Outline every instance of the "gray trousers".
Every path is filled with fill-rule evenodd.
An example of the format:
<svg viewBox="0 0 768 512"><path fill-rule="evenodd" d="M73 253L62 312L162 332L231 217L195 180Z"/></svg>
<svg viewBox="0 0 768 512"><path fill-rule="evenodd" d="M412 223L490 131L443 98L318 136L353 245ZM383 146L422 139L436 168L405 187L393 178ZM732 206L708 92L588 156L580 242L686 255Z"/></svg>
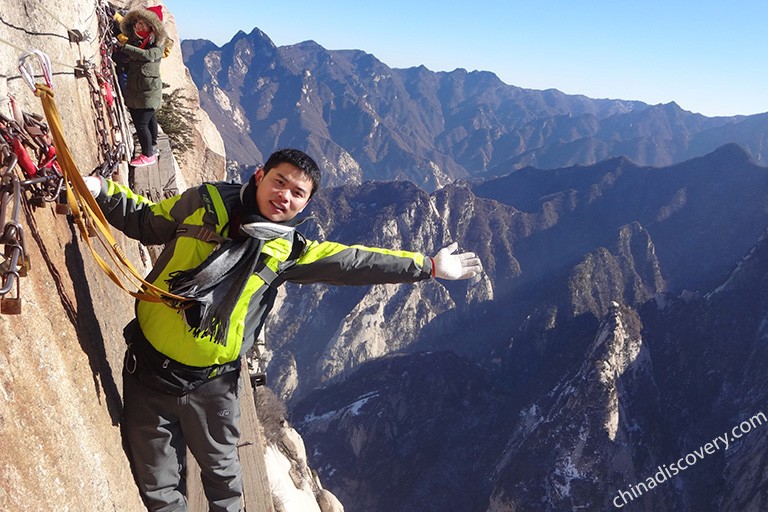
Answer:
<svg viewBox="0 0 768 512"><path fill-rule="evenodd" d="M127 445L136 481L147 509L152 512L187 512L184 479L186 449L187 445L201 468L203 487L211 512L240 512L242 489L242 473L236 446L240 437L239 372L231 372L208 382L193 392L181 397L164 394L143 384L133 375L123 370L124 399L123 435Z"/></svg>

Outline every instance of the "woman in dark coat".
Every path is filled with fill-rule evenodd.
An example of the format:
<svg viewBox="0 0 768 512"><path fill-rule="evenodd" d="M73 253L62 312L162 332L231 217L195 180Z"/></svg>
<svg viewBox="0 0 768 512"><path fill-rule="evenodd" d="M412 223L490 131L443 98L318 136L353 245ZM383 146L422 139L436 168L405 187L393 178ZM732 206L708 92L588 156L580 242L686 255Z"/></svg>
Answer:
<svg viewBox="0 0 768 512"><path fill-rule="evenodd" d="M157 125L156 110L162 106L162 81L160 75L160 61L170 48L172 44L162 24L162 5L152 7L135 9L128 12L121 21L121 32L127 39L121 51L127 60L127 78L125 94L125 104L129 111L136 129L142 153L131 161L130 165L138 167L156 163Z"/></svg>

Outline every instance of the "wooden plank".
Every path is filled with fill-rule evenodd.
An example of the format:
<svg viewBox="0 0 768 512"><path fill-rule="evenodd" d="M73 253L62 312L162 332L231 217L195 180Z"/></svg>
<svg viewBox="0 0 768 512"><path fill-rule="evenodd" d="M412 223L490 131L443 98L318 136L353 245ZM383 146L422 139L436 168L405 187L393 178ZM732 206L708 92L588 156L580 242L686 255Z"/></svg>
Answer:
<svg viewBox="0 0 768 512"><path fill-rule="evenodd" d="M200 468L190 450L187 448L186 459L186 482L187 504L188 512L206 512L209 510L207 500L204 494L203 488L200 476Z"/></svg>
<svg viewBox="0 0 768 512"><path fill-rule="evenodd" d="M242 364L241 373L243 381L243 392L241 392L241 439L239 445L239 456L243 467L245 508L245 512L274 512L265 459L264 444L257 415L253 391L250 381L245 358L242 358Z"/></svg>
<svg viewBox="0 0 768 512"><path fill-rule="evenodd" d="M241 370L243 385L240 397L241 416L240 421L241 436L238 446L238 452L243 472L244 501L243 510L247 512L275 512L272 500L267 473L264 451L264 445L258 421L253 391L248 376L248 370L243 357L243 366ZM208 510L208 505L202 487L200 476L200 469L190 451L187 449L187 495L189 512L204 512Z"/></svg>
<svg viewBox="0 0 768 512"><path fill-rule="evenodd" d="M160 152L155 163L144 167L129 167L129 185L133 191L155 201L167 198L177 194L178 190L173 156L167 135L160 133L158 137L158 147Z"/></svg>

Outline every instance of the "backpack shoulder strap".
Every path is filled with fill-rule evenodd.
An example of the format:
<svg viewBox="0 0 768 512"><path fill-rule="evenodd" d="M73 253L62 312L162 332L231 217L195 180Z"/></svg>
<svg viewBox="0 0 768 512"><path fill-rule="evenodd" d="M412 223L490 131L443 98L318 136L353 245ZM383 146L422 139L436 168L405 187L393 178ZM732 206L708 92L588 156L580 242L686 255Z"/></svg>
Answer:
<svg viewBox="0 0 768 512"><path fill-rule="evenodd" d="M176 231L176 236L185 236L197 239L202 241L220 244L225 242L229 239L220 235L217 228L220 222L220 218L224 217L221 221L228 223L229 221L227 212L223 205L222 198L216 186L210 183L205 183L198 188L205 210L202 219L202 225L184 223L179 225Z"/></svg>
<svg viewBox="0 0 768 512"><path fill-rule="evenodd" d="M254 272L269 286L275 289L279 287L284 281L280 276L265 264L263 260L260 260L257 264Z"/></svg>
<svg viewBox="0 0 768 512"><path fill-rule="evenodd" d="M254 272L269 286L276 289L284 283L285 279L265 264L263 260L260 260L257 264ZM306 244L306 239L300 232L296 231L294 233L294 240L291 253L285 263L291 264L297 260L301 255Z"/></svg>

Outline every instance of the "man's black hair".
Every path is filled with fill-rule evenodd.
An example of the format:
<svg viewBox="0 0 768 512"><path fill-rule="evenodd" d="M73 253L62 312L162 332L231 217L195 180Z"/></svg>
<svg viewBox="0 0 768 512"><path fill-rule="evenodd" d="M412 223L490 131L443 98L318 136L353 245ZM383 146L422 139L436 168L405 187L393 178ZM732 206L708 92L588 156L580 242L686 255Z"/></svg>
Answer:
<svg viewBox="0 0 768 512"><path fill-rule="evenodd" d="M271 169L282 163L288 163L295 166L300 169L309 176L312 182L312 189L310 193L310 198L318 190L321 179L321 174L317 163L308 155L301 150L289 148L282 148L272 153L264 165L263 168L265 174Z"/></svg>

